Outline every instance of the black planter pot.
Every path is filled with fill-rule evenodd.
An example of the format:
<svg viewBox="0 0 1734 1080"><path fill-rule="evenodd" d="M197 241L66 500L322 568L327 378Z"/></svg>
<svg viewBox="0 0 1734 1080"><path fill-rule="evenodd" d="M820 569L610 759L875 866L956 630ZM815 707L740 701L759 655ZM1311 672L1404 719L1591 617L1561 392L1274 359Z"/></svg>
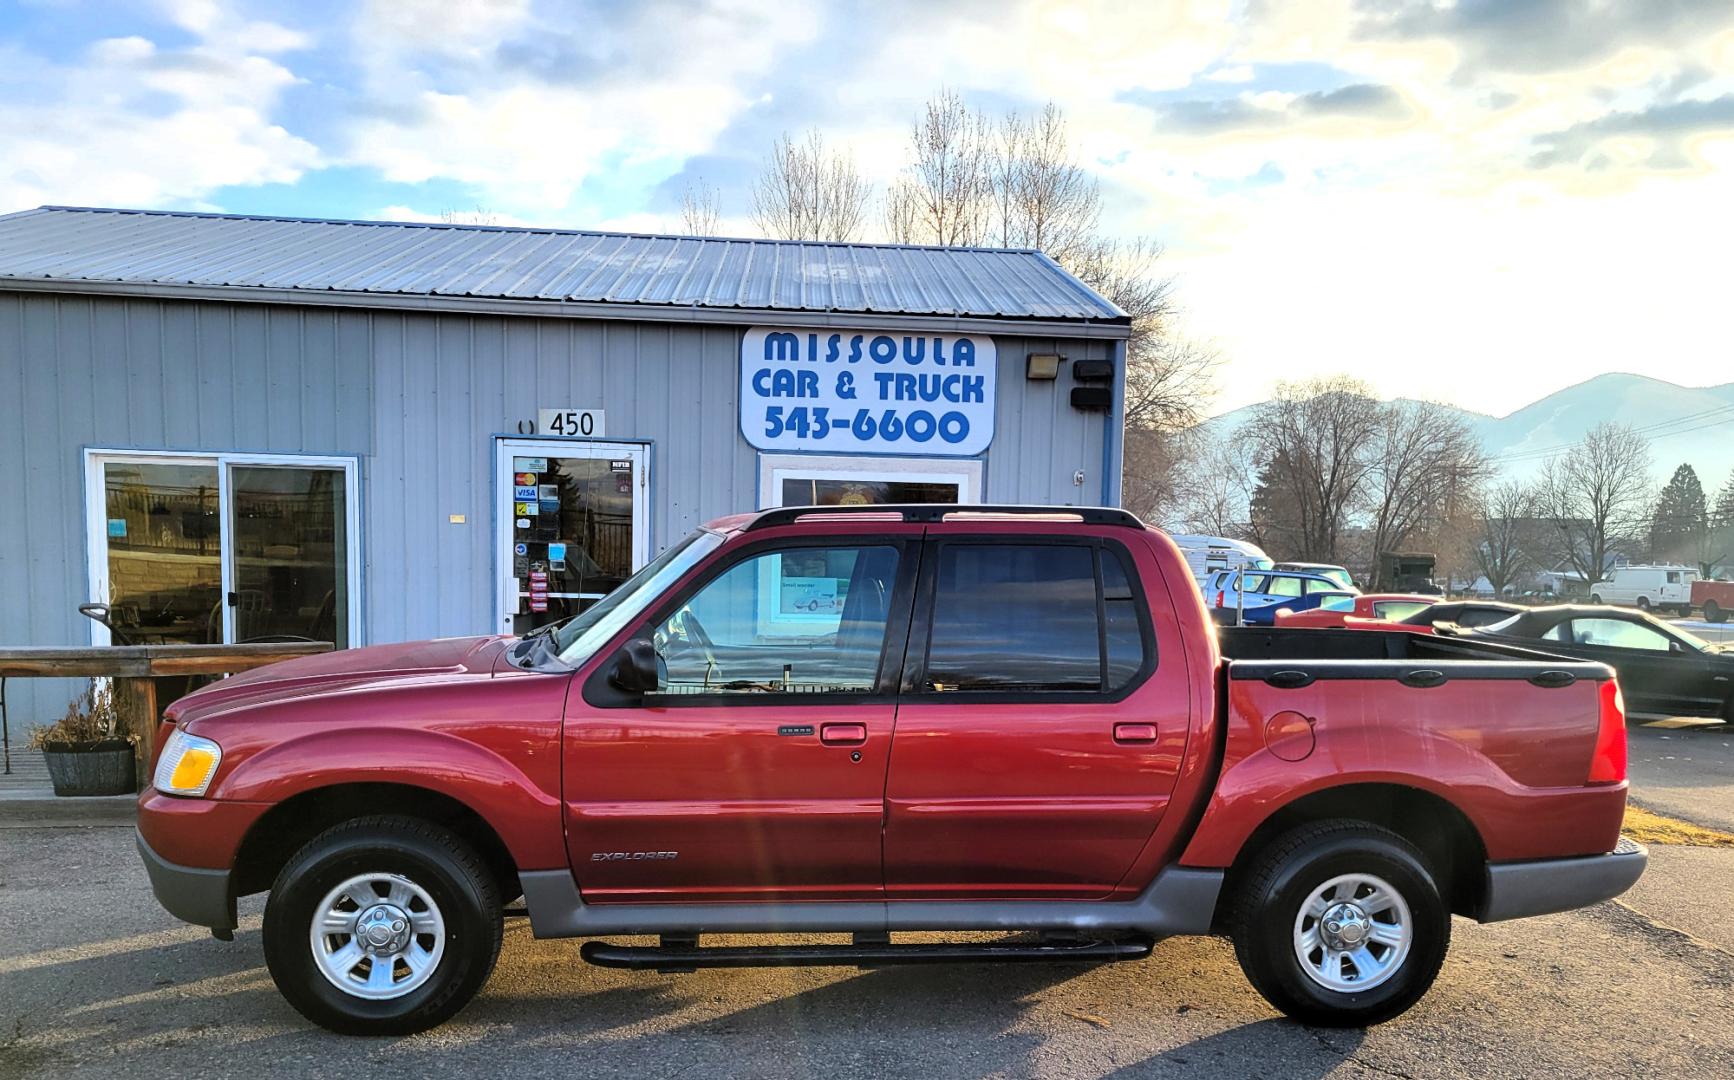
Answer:
<svg viewBox="0 0 1734 1080"><path fill-rule="evenodd" d="M99 796L127 794L137 792L136 768L133 747L126 740L114 739L91 743L75 744L50 742L42 749L56 796Z"/></svg>

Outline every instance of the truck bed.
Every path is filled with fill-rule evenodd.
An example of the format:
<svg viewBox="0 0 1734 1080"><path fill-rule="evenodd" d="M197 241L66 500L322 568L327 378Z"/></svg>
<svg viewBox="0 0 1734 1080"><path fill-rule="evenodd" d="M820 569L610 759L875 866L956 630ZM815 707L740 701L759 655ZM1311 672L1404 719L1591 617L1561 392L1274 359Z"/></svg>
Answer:
<svg viewBox="0 0 1734 1080"><path fill-rule="evenodd" d="M1583 674L1603 666L1567 659L1545 652L1483 640L1400 631L1378 631L1362 629L1317 628L1221 627L1218 631L1220 653L1228 661L1404 661L1419 663L1459 661L1506 661L1567 670L1585 669L1574 673Z"/></svg>

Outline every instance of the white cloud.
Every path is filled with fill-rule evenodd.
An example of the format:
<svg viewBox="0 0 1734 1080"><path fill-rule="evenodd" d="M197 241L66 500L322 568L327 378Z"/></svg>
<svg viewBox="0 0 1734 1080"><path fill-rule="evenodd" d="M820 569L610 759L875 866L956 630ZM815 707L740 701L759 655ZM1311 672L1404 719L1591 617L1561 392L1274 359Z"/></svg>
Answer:
<svg viewBox="0 0 1734 1080"><path fill-rule="evenodd" d="M369 100L345 129L344 161L376 168L388 179L413 183L435 178L454 179L486 191L486 201L527 213L559 211L598 169L647 167L669 176L690 156L704 152L735 117L755 100L745 84L776 63L779 49L813 35L814 20L773 0L737 0L728 4L698 7L645 4L546 23L524 4L467 4L418 21L414 5L374 4L352 30ZM411 22L456 22L464 31L416 32ZM374 47L381 32L392 44Z"/></svg>
<svg viewBox="0 0 1734 1080"><path fill-rule="evenodd" d="M296 76L277 61L251 51L247 44L268 37L281 48L288 38L260 29L268 24L226 21L213 5L187 5L182 22L189 29L213 34L188 47L165 50L141 36L97 40L72 61L56 63L15 48L10 55L0 51L0 64L31 97L28 105L0 110L0 209L11 210L47 203L141 206L188 205L227 185L294 181L320 161L316 148L271 120L275 104Z"/></svg>

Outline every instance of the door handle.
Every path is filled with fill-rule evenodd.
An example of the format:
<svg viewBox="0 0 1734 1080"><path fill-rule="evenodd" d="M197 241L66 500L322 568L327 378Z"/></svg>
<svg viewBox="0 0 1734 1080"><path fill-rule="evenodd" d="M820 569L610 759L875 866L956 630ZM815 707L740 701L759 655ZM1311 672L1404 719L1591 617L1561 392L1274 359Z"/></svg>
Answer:
<svg viewBox="0 0 1734 1080"><path fill-rule="evenodd" d="M1155 742L1158 734L1157 725L1145 723L1116 723L1113 728L1114 742L1125 744L1146 744Z"/></svg>
<svg viewBox="0 0 1734 1080"><path fill-rule="evenodd" d="M867 738L867 725L856 723L826 723L820 727L820 738L822 743L833 745L850 745L864 743Z"/></svg>

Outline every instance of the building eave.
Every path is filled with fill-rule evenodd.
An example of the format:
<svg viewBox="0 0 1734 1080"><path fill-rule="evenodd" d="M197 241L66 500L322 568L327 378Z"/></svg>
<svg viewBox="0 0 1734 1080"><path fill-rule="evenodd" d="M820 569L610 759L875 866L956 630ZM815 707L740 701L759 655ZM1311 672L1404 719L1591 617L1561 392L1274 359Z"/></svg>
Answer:
<svg viewBox="0 0 1734 1080"><path fill-rule="evenodd" d="M0 291L167 300L184 300L425 312L431 313L754 326L786 326L955 332L1080 339L1122 340L1131 337L1130 319L1046 319L794 309L544 300L337 290L282 289L254 286L223 286L152 282L124 282L63 278L0 277Z"/></svg>

